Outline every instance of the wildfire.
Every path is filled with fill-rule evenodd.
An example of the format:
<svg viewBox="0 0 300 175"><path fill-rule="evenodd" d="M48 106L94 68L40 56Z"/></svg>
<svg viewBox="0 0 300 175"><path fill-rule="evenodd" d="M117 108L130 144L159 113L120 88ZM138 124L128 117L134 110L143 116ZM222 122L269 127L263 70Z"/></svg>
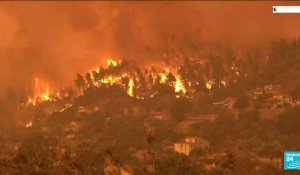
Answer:
<svg viewBox="0 0 300 175"><path fill-rule="evenodd" d="M91 82L93 85L98 87L102 85L100 84L111 85L118 84L123 86L123 88L127 88L122 82L123 78L129 78L128 87L127 92L129 96L133 97L134 81L132 77L126 73L118 74L120 75L109 74L105 76L101 79L99 80L95 80L95 76L93 73L93 72L100 73L100 69L95 70L90 71L91 73L91 78L92 82ZM121 61L117 61L110 58L108 59L107 60L107 65L109 66L108 68L109 70L109 67L116 67L120 65Z"/></svg>
<svg viewBox="0 0 300 175"><path fill-rule="evenodd" d="M100 83L106 84L110 84L111 85L116 83L120 81L121 81L122 77L116 76L108 76L100 80L102 82Z"/></svg>
<svg viewBox="0 0 300 175"><path fill-rule="evenodd" d="M186 90L179 76L175 76L176 79L174 88L175 90L175 92L179 93L177 92L182 92L184 95L186 92Z"/></svg>
<svg viewBox="0 0 300 175"><path fill-rule="evenodd" d="M167 76L164 74L160 74L160 83L165 83L167 79Z"/></svg>
<svg viewBox="0 0 300 175"><path fill-rule="evenodd" d="M42 101L49 101L50 100L49 93L49 87L47 86L45 91L42 95Z"/></svg>
<svg viewBox="0 0 300 175"><path fill-rule="evenodd" d="M167 86L167 88L172 90L177 98L181 97L192 98L197 89L196 89L202 82L196 79L187 77L182 73L180 68L170 67L161 68L160 66L149 69L142 70L136 65L132 64L120 64L123 62L109 58L107 61L107 66L96 68L87 72L86 76L79 75L75 82L79 93L72 94L72 98L84 95L87 90L97 88L108 88L115 85L119 87L131 97L138 99L143 99L152 98L159 93L159 88ZM51 91L47 83L36 78L35 77L33 92L31 96L29 96L27 102L20 105L27 107L28 106L33 106L46 101L54 101L69 96L68 90L64 89L56 93ZM223 87L229 86L232 83L224 81L226 80L216 81L211 75L207 75L210 77L201 77L206 79L205 86L210 92L214 86ZM234 67L230 67L236 75L240 75L238 68ZM32 121L24 125L28 128L32 126ZM165 85L156 87L157 83ZM62 111L67 108L63 108Z"/></svg>
<svg viewBox="0 0 300 175"><path fill-rule="evenodd" d="M114 60L110 58L107 60L107 65L110 66L111 66L115 67L119 65L120 61L119 62Z"/></svg>
<svg viewBox="0 0 300 175"><path fill-rule="evenodd" d="M28 97L28 101L27 101L26 105L35 105L40 102L46 101L50 101L53 99L50 96L49 90L49 86L47 84L46 86L42 83L41 82L38 78L35 78L34 85L34 90L33 95Z"/></svg>
<svg viewBox="0 0 300 175"><path fill-rule="evenodd" d="M168 80L168 74L170 74L170 72L173 76L174 74L175 80L175 82L171 84L168 84L174 88L174 92L177 93L181 93L185 94L186 93L186 89L182 81L181 77L177 74L175 72L177 71L169 71L169 69L166 69L164 72L159 74L160 78L159 82L163 84L167 82ZM177 97L179 97L178 94Z"/></svg>
<svg viewBox="0 0 300 175"><path fill-rule="evenodd" d="M134 81L131 79L130 79L128 84L128 88L127 92L129 96L133 97L133 93Z"/></svg>

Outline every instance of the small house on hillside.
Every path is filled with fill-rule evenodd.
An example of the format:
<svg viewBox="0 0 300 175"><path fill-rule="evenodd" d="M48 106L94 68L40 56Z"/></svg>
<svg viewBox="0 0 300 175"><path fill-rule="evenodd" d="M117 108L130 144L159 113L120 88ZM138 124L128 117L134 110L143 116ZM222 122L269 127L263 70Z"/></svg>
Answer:
<svg viewBox="0 0 300 175"><path fill-rule="evenodd" d="M174 146L174 150L176 153L183 154L187 156L189 156L189 155L192 150L193 148L194 150L193 144L182 142L177 142L179 143L175 143Z"/></svg>
<svg viewBox="0 0 300 175"><path fill-rule="evenodd" d="M187 156L189 156L192 150L194 150L196 148L205 149L209 148L210 145L208 141L204 140L203 138L197 137L187 137L183 140L185 141L178 142L174 144L174 150L176 153L183 154Z"/></svg>

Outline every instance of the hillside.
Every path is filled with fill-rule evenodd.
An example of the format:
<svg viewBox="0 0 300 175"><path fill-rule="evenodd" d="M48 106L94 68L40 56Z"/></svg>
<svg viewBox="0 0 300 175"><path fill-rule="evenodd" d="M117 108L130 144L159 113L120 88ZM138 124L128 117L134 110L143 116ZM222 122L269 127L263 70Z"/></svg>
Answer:
<svg viewBox="0 0 300 175"><path fill-rule="evenodd" d="M296 137L300 123L297 117L300 113L299 86L300 45L298 40L295 41L279 41L274 43L268 61L264 63L258 63L262 60L251 60L252 56L241 60L230 54L223 56L211 56L207 58L185 58L180 65L164 67L158 65L149 69L139 66L134 63L109 59L107 65L86 73L85 75L77 74L74 88L62 88L56 93L50 91L48 85L46 88L37 83L32 94L23 98L12 90L1 101L1 114L7 117L7 126L2 129L0 156L0 171L9 174L100 174L110 175L130 174L207 175L236 175L243 174L256 175L283 174L282 163L282 150L295 150L300 142Z"/></svg>

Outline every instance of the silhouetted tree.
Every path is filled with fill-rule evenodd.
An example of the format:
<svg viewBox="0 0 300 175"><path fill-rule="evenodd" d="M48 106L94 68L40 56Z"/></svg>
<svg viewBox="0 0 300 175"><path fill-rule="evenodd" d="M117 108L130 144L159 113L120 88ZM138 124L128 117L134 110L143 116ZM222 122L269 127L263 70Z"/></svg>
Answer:
<svg viewBox="0 0 300 175"><path fill-rule="evenodd" d="M167 76L167 81L170 83L174 83L176 80L175 76L170 72L169 72Z"/></svg>
<svg viewBox="0 0 300 175"><path fill-rule="evenodd" d="M85 81L83 77L81 76L83 75L78 74L77 73L76 78L74 82L76 86L79 90L83 90L83 89L85 85Z"/></svg>
<svg viewBox="0 0 300 175"><path fill-rule="evenodd" d="M92 85L93 81L91 73L87 72L89 73L86 73L85 79L87 83L87 84Z"/></svg>

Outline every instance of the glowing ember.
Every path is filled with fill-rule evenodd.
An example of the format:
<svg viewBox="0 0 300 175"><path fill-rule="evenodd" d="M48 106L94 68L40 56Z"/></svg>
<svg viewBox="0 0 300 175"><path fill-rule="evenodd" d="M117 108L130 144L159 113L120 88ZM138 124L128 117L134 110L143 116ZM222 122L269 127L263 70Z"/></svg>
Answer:
<svg viewBox="0 0 300 175"><path fill-rule="evenodd" d="M214 80L210 80L205 83L207 84L205 84L207 89L210 90L211 90L213 83L214 85Z"/></svg>
<svg viewBox="0 0 300 175"><path fill-rule="evenodd" d="M100 68L98 68L95 70L98 74L100 72ZM92 75L93 77L93 74Z"/></svg>
<svg viewBox="0 0 300 175"><path fill-rule="evenodd" d="M137 99L142 99L140 100L146 99L144 97L136 96Z"/></svg>
<svg viewBox="0 0 300 175"><path fill-rule="evenodd" d="M175 76L176 80L174 90L175 88L175 92L178 92L176 93L181 92L184 94L186 93L186 90L180 78L181 77Z"/></svg>
<svg viewBox="0 0 300 175"><path fill-rule="evenodd" d="M221 83L223 86L226 86L226 82L222 80Z"/></svg>
<svg viewBox="0 0 300 175"><path fill-rule="evenodd" d="M25 124L26 129L27 128L32 127L32 122L29 122Z"/></svg>
<svg viewBox="0 0 300 175"><path fill-rule="evenodd" d="M34 98L28 97L28 100L26 104L30 104L35 105L36 103L35 99Z"/></svg>
<svg viewBox="0 0 300 175"><path fill-rule="evenodd" d="M167 79L167 76L164 74L160 74L160 83L165 83Z"/></svg>
<svg viewBox="0 0 300 175"><path fill-rule="evenodd" d="M128 85L128 91L127 92L129 96L133 97L133 93L134 81L131 79L130 78Z"/></svg>

